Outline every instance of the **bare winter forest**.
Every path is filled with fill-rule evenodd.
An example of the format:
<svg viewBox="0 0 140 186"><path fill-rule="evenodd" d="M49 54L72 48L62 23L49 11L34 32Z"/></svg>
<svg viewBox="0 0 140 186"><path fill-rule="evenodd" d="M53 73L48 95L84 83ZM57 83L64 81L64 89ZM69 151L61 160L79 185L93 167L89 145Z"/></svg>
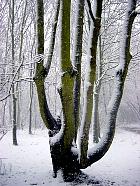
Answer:
<svg viewBox="0 0 140 186"><path fill-rule="evenodd" d="M39 185L53 186L57 185L66 186L74 185L123 186L140 186L140 180L140 90L140 0L50 0L0 0L0 119L0 186L14 186Z"/></svg>

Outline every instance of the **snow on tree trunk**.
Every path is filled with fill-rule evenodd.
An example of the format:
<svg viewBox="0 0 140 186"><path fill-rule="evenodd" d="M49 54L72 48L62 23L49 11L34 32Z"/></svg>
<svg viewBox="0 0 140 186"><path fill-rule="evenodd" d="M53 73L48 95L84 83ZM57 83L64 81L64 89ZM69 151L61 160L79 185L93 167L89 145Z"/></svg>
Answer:
<svg viewBox="0 0 140 186"><path fill-rule="evenodd" d="M89 131L90 127L92 118L93 98L93 91L94 83L96 79L96 53L97 49L98 37L100 32L101 22L102 4L102 0L98 1L94 1L94 7L93 14L89 13L92 18L93 23L91 25L90 29L89 44L88 48L89 52L86 54L88 55L87 58L88 58L87 63L90 63L86 65L90 65L89 75L87 74L86 73L87 79L85 83L85 95L86 95L84 99L84 108L82 122L80 138L80 162L83 166L87 164L87 153L88 149ZM89 10L91 11L90 3L88 0Z"/></svg>
<svg viewBox="0 0 140 186"><path fill-rule="evenodd" d="M116 68L115 77L115 83L113 93L110 101L108 106L106 124L106 129L105 133L102 138L100 142L93 148L89 149L88 154L88 165L90 165L95 162L102 158L104 155L108 150L112 142L115 132L115 126L117 114L121 100L123 93L124 84L128 69L129 64L132 57L130 53L130 46L131 34L133 22L136 16L135 7L136 9L136 0L129 0L125 18L124 23L121 43L120 58L120 63L118 67Z"/></svg>
<svg viewBox="0 0 140 186"><path fill-rule="evenodd" d="M74 115L75 133L75 141L76 143L77 136L77 132L80 120L79 122L80 115L79 117L79 113L80 98L81 80L81 65L82 51L83 33L83 24L84 12L85 0L78 0L76 9L77 11L76 18L75 39L74 46L73 63L75 73L74 86Z"/></svg>
<svg viewBox="0 0 140 186"><path fill-rule="evenodd" d="M73 70L72 65L70 59L70 17L71 5L71 1L63 0L62 3L62 19L61 38L61 62L62 74L61 81L62 79L61 96L62 94L61 98L63 110L64 122L64 151L70 150L74 136L74 123L73 110L74 106L73 95L73 87L74 83L73 74Z"/></svg>
<svg viewBox="0 0 140 186"><path fill-rule="evenodd" d="M100 128L99 113L99 96L101 87L102 67L102 61L101 46L101 36L99 36L98 55L98 62L97 69L96 78L96 82L94 86L94 91L93 106L93 117L92 115L93 120L92 121L93 143L97 143L99 142L100 134Z"/></svg>
<svg viewBox="0 0 140 186"><path fill-rule="evenodd" d="M37 30L38 48L38 56L41 56L41 58L36 65L36 73L34 79L34 80L36 84L38 97L40 112L42 118L44 123L48 129L53 130L56 125L56 121L52 115L48 107L47 99L46 98L44 82L47 74L48 74L45 67L43 66L44 50L44 7L43 0L37 0Z"/></svg>
<svg viewBox="0 0 140 186"><path fill-rule="evenodd" d="M116 70L115 79L114 91L110 102L108 107L106 123L107 128L105 133L99 143L95 147L88 150L88 146L89 130L91 122L92 111L93 101L93 88L95 80L96 68L96 55L97 45L100 29L102 6L102 0L96 1L95 2L94 16L91 11L90 13L93 20L93 23L90 30L89 45L88 59L89 71L89 77L87 74L87 81L85 84L85 97L84 112L83 118L81 124L80 138L81 142L80 147L79 161L78 158L78 149L73 145L73 141L75 137L74 105L74 94L73 96L74 78L75 72L72 66L70 59L70 24L71 2L70 0L62 0L61 9L61 54L62 86L59 91L60 96L62 104L63 113L63 117L64 121L61 121L61 126L62 127L58 128L58 123L51 114L47 102L45 92L44 82L47 74L45 67L43 65L43 60L42 58L36 66L36 74L34 79L36 84L38 96L40 111L43 120L47 128L50 129L49 135L50 137L50 147L53 166L54 171L54 175L56 178L57 171L61 168L65 180L68 180L68 178L73 178L80 172L80 168L85 168L95 162L102 158L109 148L112 142L114 136L115 130L115 124L118 110L122 96L125 79L128 70L128 66L131 59L131 56L129 51L130 47L130 42L132 25L135 17L136 16L135 11L136 1L129 1L128 6L126 17L124 23L123 38L121 46L120 59L120 64ZM44 56L44 19L43 21L44 13L43 0L37 0L38 18L37 22L38 34L38 55ZM76 47L75 54L78 53L78 43L75 43ZM79 61L75 63L75 67L80 61L82 56L79 56ZM81 36L77 36L77 42L79 37L81 42ZM80 43L79 47L81 55L81 43ZM52 50L55 46L51 46ZM80 20L76 23L79 24ZM77 58L75 55L75 61ZM90 2L89 0L86 2Z"/></svg>

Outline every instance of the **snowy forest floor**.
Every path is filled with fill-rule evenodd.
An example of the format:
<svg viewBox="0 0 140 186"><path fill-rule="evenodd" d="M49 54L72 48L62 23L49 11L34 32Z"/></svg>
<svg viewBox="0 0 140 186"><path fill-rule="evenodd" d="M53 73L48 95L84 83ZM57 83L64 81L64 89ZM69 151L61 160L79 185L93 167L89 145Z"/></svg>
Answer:
<svg viewBox="0 0 140 186"><path fill-rule="evenodd" d="M117 128L115 138L112 145L110 149L104 157L99 161L95 163L90 167L82 171L88 175L71 183L64 183L60 175L56 178L52 178L52 170L51 159L49 149L48 135L46 130L35 130L33 135L29 135L27 131L18 131L18 146L12 146L12 133L9 131L3 138L0 142L0 186L25 186L29 185L46 186L77 186L84 186L88 185L101 186L140 186L140 127L134 126L125 127Z"/></svg>

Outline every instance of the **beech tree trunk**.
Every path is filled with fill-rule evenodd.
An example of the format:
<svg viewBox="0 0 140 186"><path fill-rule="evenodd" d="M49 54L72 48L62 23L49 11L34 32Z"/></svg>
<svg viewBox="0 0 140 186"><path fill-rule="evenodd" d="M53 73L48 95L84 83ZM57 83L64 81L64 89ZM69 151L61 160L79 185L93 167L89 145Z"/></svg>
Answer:
<svg viewBox="0 0 140 186"><path fill-rule="evenodd" d="M55 178L59 169L62 171L63 175L65 181L71 181L80 173L80 169L86 168L103 157L108 150L112 142L114 136L115 130L115 126L117 114L123 93L124 84L128 69L128 66L131 59L130 51L130 43L132 26L136 13L135 14L136 1L132 0L129 3L126 14L126 19L124 23L123 40L121 44L120 65L116 70L115 77L115 84L113 94L107 112L107 117L106 121L107 129L101 140L99 142L94 148L88 149L89 130L91 122L91 117L93 102L93 86L95 81L96 67L96 61L97 45L101 23L102 0L96 1L96 11L95 18L92 13L92 9L90 7L90 1L88 1L90 14L95 27L92 27L92 36L94 36L90 38L91 47L89 48L91 55L90 66L91 68L89 80L91 84L90 85L87 90L87 103L88 103L84 122L81 140L81 149L79 150L73 141L75 140L75 122L77 115L74 119L74 97L73 92L75 72L72 66L70 59L70 23L71 5L71 1L65 0L61 1L61 44L61 54L62 86L59 90L58 89L62 105L63 115L63 121L55 119L52 115L48 107L47 99L46 99L44 82L50 68L51 58L50 59L49 67L44 67L43 63L44 49L44 11L43 0L37 0L38 20L37 18L38 42L38 55L42 57L36 65L36 74L34 79L37 89L38 99L41 116L45 124L49 131L50 143L50 148L53 166L54 174ZM51 54L52 56L55 40L53 40L53 47L51 45ZM56 32L55 28L53 33L54 35ZM81 45L80 43L79 48L81 51ZM79 41L81 42L81 36ZM55 38L53 34L53 38Z"/></svg>

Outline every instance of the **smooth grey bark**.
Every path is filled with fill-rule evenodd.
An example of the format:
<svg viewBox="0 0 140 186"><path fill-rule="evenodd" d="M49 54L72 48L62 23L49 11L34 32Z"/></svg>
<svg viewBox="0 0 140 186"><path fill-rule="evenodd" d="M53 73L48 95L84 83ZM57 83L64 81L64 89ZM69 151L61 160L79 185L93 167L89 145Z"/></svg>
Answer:
<svg viewBox="0 0 140 186"><path fill-rule="evenodd" d="M38 97L40 113L44 123L48 129L52 131L56 126L57 128L57 123L55 119L52 115L48 107L48 103L46 98L44 82L47 75L47 72L45 67L44 66L44 60L40 59L38 63L36 65L36 71L34 79L36 85ZM44 56L44 7L43 0L37 0L37 38L38 42L37 53L39 55Z"/></svg>
<svg viewBox="0 0 140 186"><path fill-rule="evenodd" d="M30 82L30 100L29 113L29 134L32 134L32 114L33 100L33 84L34 83Z"/></svg>
<svg viewBox="0 0 140 186"><path fill-rule="evenodd" d="M123 63L123 69L121 64L119 67L121 68L116 69L115 79L115 83L114 92L110 104L108 108L106 124L108 125L107 132L100 141L95 148L88 151L88 147L89 123L85 127L84 134L82 142L84 142L82 147L83 153L79 161L78 157L78 153L73 153L73 149L76 150L73 146L73 140L75 136L74 132L73 111L73 71L71 70L70 53L70 12L71 2L66 0L62 0L62 19L61 42L61 56L62 72L63 72L62 79L62 88L60 91L64 116L64 130L59 142L58 140L55 144L50 144L51 148L51 154L54 167L54 172L56 177L58 168L62 170L65 178L66 178L80 172L79 170L87 167L102 158L109 148L112 142L114 136L116 119L118 110L122 96L125 79L127 72L129 63L131 59L131 56L129 52L130 46L131 31L133 22L135 17L135 1L131 1L133 6L128 6L127 14L128 18L124 24L126 26L124 30L124 39L122 43L121 63ZM38 61L41 62L37 64L37 70L36 72L35 81L37 88L40 110L42 118L46 126L51 130L50 134L50 140L54 136L55 130L53 134L52 132L56 122L49 112L45 92L44 81L46 77L44 66L42 61ZM43 0L39 1L37 1L38 13L38 54L44 54L44 39L43 4ZM93 43L92 60L90 64L94 74L91 74L94 81L95 80L96 60L96 55L97 43L99 34L101 17L99 20L97 15L96 19L92 18L96 25L94 31L92 41ZM101 10L99 7L97 14L101 14ZM97 1L98 3L102 3L102 1ZM91 110L91 106L89 109ZM89 116L88 119L89 122Z"/></svg>
<svg viewBox="0 0 140 186"><path fill-rule="evenodd" d="M77 12L75 34L74 51L74 57L73 62L75 74L74 87L74 116L75 134L75 141L76 143L77 135L77 128L78 130L80 115L79 117L80 110L79 112L80 98L81 80L81 64L82 52L83 34L83 24L84 12L85 0L78 0L77 3Z"/></svg>
<svg viewBox="0 0 140 186"><path fill-rule="evenodd" d="M89 50L88 52L91 57L90 60L90 70L88 83L90 84L87 89L87 93L85 105L86 109L84 121L84 125L82 129L82 135L80 147L81 149L81 153L80 160L82 165L85 166L87 163L88 142L89 138L89 131L91 124L92 117L93 101L93 89L96 78L96 58L98 39L100 31L101 23L102 5L102 0L94 1L95 5L95 18L92 12L91 6L91 2L88 0L87 0L89 9L90 16L92 20L93 24L90 25L90 34L89 41L88 41L91 46L87 49Z"/></svg>
<svg viewBox="0 0 140 186"><path fill-rule="evenodd" d="M92 120L93 126L93 141L94 143L98 143L100 138L100 128L99 113L99 97L100 89L100 85L95 85L96 87L94 89L95 93L94 91L93 107L93 122Z"/></svg>
<svg viewBox="0 0 140 186"><path fill-rule="evenodd" d="M92 123L93 127L93 141L94 143L98 143L100 138L100 128L99 113L99 97L101 86L101 82L102 78L101 80L102 72L102 60L101 45L101 36L99 36L99 43L98 48L99 52L98 50L99 55L98 64L96 67L97 68L96 77L96 82L94 86L94 91L93 106L93 119Z"/></svg>
<svg viewBox="0 0 140 186"><path fill-rule="evenodd" d="M133 23L136 16L137 15L135 11L136 7L136 0L131 0L130 2L129 0L128 6L126 12L125 20L123 26L123 31L121 43L120 59L120 64L116 70L115 77L115 84L112 96L108 107L107 114L107 118L106 123L108 127L107 128L106 132L99 143L97 145L94 149L89 150L88 157L88 161L87 165L90 165L95 162L102 158L104 155L108 150L113 140L115 132L115 127L117 114L122 97L123 93L124 85L126 77L128 71L128 67L132 57L130 53L130 44L132 28Z"/></svg>
<svg viewBox="0 0 140 186"><path fill-rule="evenodd" d="M16 106L16 102L17 100L15 94L15 86L13 82L12 87L12 114L13 130L13 145L18 145L17 140L17 119L16 110L17 112L16 108L17 110ZM14 77L14 72L15 72L14 68L15 64L15 43L14 38L15 40L14 35L14 10L15 4L14 0L12 0L11 3L10 12L11 10L11 30L12 46L12 62L13 68L12 66L13 70L12 71Z"/></svg>
<svg viewBox="0 0 140 186"><path fill-rule="evenodd" d="M2 123L2 127L5 127L6 121L5 114L6 110L7 100L6 100L3 105L3 110Z"/></svg>

